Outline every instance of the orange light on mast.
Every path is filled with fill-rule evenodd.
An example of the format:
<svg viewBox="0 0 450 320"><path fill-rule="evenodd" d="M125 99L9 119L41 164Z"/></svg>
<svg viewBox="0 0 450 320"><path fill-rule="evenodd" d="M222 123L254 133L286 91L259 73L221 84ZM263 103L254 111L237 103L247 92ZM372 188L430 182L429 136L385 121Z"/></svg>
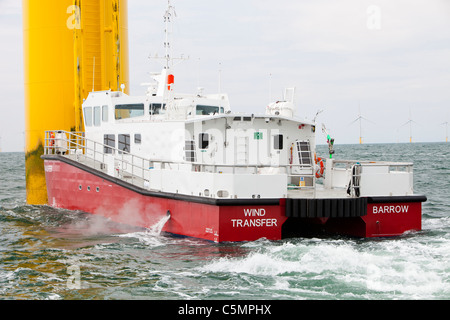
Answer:
<svg viewBox="0 0 450 320"><path fill-rule="evenodd" d="M167 80L167 85L169 92L171 89L171 85L174 84L174 75L170 74L169 73Z"/></svg>

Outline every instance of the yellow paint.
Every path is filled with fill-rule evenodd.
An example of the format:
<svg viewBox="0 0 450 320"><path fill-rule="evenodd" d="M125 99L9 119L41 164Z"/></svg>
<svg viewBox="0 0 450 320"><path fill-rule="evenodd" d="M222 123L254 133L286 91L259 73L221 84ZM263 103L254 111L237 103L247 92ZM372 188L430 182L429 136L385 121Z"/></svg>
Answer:
<svg viewBox="0 0 450 320"><path fill-rule="evenodd" d="M46 130L83 131L81 104L93 87L94 73L93 57L95 57L95 90L120 89L121 83L125 84L127 92L129 87L128 72L128 45L127 0L23 0L24 67L25 71L26 182L27 192L27 203L32 204L47 204L47 196L43 163L40 157L43 153L43 148Z"/></svg>

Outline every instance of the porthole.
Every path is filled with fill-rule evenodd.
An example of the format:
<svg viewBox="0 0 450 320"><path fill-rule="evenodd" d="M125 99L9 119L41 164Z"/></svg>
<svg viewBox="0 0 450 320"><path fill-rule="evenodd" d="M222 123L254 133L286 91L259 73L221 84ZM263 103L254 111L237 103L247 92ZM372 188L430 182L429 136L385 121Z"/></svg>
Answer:
<svg viewBox="0 0 450 320"><path fill-rule="evenodd" d="M87 191L90 191L90 186L88 186L87 189Z"/></svg>
<svg viewBox="0 0 450 320"><path fill-rule="evenodd" d="M82 186L80 184L79 187L78 187L80 191L82 190Z"/></svg>
<svg viewBox="0 0 450 320"><path fill-rule="evenodd" d="M96 187L96 192L99 192L100 191L99 187Z"/></svg>

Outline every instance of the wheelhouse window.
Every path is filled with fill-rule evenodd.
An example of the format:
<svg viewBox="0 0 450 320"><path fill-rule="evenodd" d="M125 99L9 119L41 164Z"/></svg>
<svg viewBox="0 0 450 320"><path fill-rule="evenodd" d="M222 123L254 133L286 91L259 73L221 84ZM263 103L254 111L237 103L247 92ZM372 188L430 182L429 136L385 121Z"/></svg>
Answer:
<svg viewBox="0 0 450 320"><path fill-rule="evenodd" d="M93 120L94 126L100 126L101 124L101 110L99 106L95 106L97 107L94 107Z"/></svg>
<svg viewBox="0 0 450 320"><path fill-rule="evenodd" d="M144 114L144 104L121 104L115 106L115 119L123 119L136 117L143 116Z"/></svg>
<svg viewBox="0 0 450 320"><path fill-rule="evenodd" d="M119 134L118 137L118 145L119 153L130 153L130 135L128 134Z"/></svg>
<svg viewBox="0 0 450 320"><path fill-rule="evenodd" d="M149 111L150 115L154 115L161 114L161 109L165 107L165 104L158 103L154 103L149 105Z"/></svg>
<svg viewBox="0 0 450 320"><path fill-rule="evenodd" d="M88 126L92 126L92 107L85 107L84 110L84 114L85 126L90 127Z"/></svg>
<svg viewBox="0 0 450 320"><path fill-rule="evenodd" d="M108 120L108 107L107 105L103 105L102 108L102 120L103 122L107 122Z"/></svg>
<svg viewBox="0 0 450 320"><path fill-rule="evenodd" d="M282 150L283 148L283 135L281 134L276 134L278 135L274 135L274 149L277 150Z"/></svg>
<svg viewBox="0 0 450 320"><path fill-rule="evenodd" d="M208 148L209 144L209 134L207 133L200 133L199 136L199 143L200 149L204 150Z"/></svg>
<svg viewBox="0 0 450 320"><path fill-rule="evenodd" d="M107 154L113 154L113 151L115 147L115 135L113 134L105 134L104 137L104 153Z"/></svg>
<svg viewBox="0 0 450 320"><path fill-rule="evenodd" d="M224 113L224 108L222 107L217 106L201 105L197 105L196 108L196 115L207 115L220 113Z"/></svg>

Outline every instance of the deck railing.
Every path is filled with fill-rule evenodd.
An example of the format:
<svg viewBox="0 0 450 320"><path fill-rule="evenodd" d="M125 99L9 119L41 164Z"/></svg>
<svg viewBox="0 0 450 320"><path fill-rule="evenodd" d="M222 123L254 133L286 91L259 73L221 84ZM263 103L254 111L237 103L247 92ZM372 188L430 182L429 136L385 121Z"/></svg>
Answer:
<svg viewBox="0 0 450 320"><path fill-rule="evenodd" d="M210 164L190 161L176 162L166 160L148 159L129 153L114 147L85 138L84 133L80 132L54 131L46 131L45 136L44 154L58 154L66 157L112 176L126 181L141 188L150 189L150 179L152 170L177 170L220 174L224 173L234 174L275 175L286 174L288 183L284 193L299 191L311 191L315 192L317 179L315 175L316 165L307 166L296 164L281 165L247 164ZM337 190L352 197L385 194L412 194L412 173L413 163L378 162L345 160L333 160L327 161L323 183L324 189Z"/></svg>
<svg viewBox="0 0 450 320"><path fill-rule="evenodd" d="M281 165L276 167L269 165L257 164L209 164L198 162L175 162L166 160L148 159L118 149L86 138L83 132L53 131L46 131L44 151L45 155L56 154L61 155L113 176L124 180L140 187L148 188L150 176L150 170L155 168L166 169L182 166L191 165L191 171L217 173L228 173L237 174L245 172L247 174L266 174L271 170L276 170L276 173L287 174L289 181L292 179L297 183L291 183L286 188L290 190L311 189L315 188L316 182L316 178L313 170L313 166L306 166L297 164ZM299 169L303 169L303 173L299 173Z"/></svg>

